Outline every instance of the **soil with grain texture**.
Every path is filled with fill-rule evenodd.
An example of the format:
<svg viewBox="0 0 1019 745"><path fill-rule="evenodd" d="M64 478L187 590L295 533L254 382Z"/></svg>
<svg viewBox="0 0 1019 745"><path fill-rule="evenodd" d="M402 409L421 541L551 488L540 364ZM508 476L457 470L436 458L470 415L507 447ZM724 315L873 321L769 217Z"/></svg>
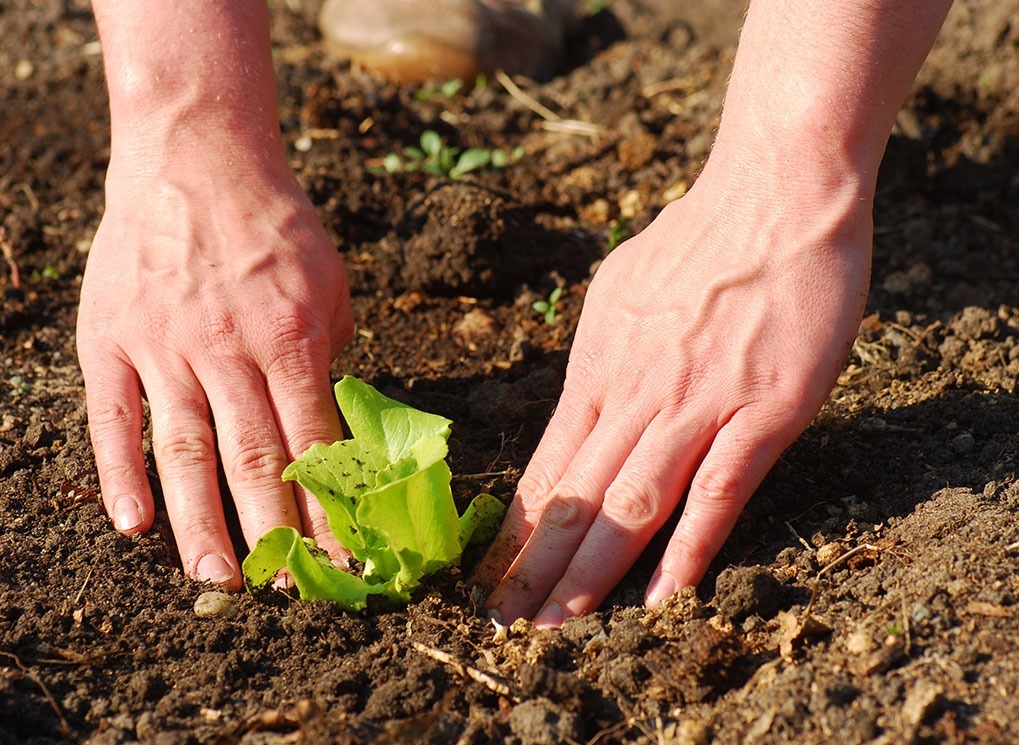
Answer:
<svg viewBox="0 0 1019 745"><path fill-rule="evenodd" d="M0 7L0 224L5 232L0 291L0 743L616 743L1019 742L1019 482L1019 10L1001 0L959 0L897 121L879 180L872 291L854 350L822 412L766 478L701 587L650 613L640 603L665 533L597 613L545 632L520 623L498 640L455 573L438 578L407 607L345 615L327 604L233 600L234 615L197 616L194 602L207 588L182 576L164 514L150 535L130 540L114 533L99 503L73 328L82 270L102 211L109 128L100 52L88 4L82 0L11 0ZM292 163L350 268L358 332L332 372L356 374L396 397L455 420L451 457L459 501L485 489L508 501L561 389L568 346L592 272L618 236L640 229L695 179L712 141L742 10L739 0L615 0L587 19L562 73L546 84L521 83L526 92L563 118L598 125L593 134L558 131L494 80L448 94L436 86L395 85L325 58L308 8L272 3L282 127ZM456 180L379 170L383 157L414 143L429 128L461 147L524 148L519 163ZM551 325L531 307L558 285L565 289Z"/></svg>

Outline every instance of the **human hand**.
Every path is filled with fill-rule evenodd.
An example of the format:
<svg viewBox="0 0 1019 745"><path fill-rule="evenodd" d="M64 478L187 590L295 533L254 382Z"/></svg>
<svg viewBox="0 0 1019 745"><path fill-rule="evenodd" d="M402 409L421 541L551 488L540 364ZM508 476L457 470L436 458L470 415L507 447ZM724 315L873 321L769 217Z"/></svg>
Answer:
<svg viewBox="0 0 1019 745"><path fill-rule="evenodd" d="M284 466L312 443L343 438L329 384L329 364L353 334L347 281L340 257L282 157L245 157L242 148L226 158L193 149L164 157L150 149L113 158L107 180L107 206L91 249L83 282L77 332L78 353L86 384L88 416L105 506L120 533L143 533L151 527L155 510L142 449L143 397L149 401L154 452L166 507L186 574L237 589L241 584L239 565L229 537L217 477L217 461L221 461L247 544L277 524L297 527L333 551L337 549L318 504L279 479Z"/></svg>
<svg viewBox="0 0 1019 745"><path fill-rule="evenodd" d="M730 532L742 508L775 461L818 412L855 337L867 292L871 232L870 204L849 179L816 192L816 184L772 181L730 164L711 169L711 163L687 196L669 205L646 230L610 253L591 282L575 337L561 400L525 473L498 537L474 576L491 593L486 605L503 622L526 616L540 626L559 626L565 618L593 611L619 581L686 494L681 516L645 597L649 606L700 580Z"/></svg>

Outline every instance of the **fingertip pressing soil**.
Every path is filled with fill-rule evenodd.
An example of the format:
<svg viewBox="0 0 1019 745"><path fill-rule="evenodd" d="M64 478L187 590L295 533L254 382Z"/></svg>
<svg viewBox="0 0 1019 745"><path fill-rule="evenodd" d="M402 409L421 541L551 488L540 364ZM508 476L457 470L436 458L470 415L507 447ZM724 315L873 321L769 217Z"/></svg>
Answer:
<svg viewBox="0 0 1019 745"><path fill-rule="evenodd" d="M0 12L0 218L4 259L0 266L0 743L657 743L1003 743L1019 741L1019 486L1016 482L1019 423L1019 18L1008 2L959 0L896 123L879 179L872 291L854 350L822 412L761 485L703 584L650 612L641 607L644 589L667 537L667 528L599 612L547 632L519 622L497 639L456 572L441 576L405 609L375 603L363 614L343 614L328 604L232 597L219 616L198 617L194 603L208 588L182 577L165 513L147 536L128 540L112 531L100 505L74 345L76 303L85 259L102 211L109 128L100 52L87 2L13 1ZM558 131L493 80L446 95L439 86L397 86L324 57L312 21L315 9L272 3L282 126L294 167L350 268L358 333L332 372L356 374L389 394L455 420L451 451L455 495L462 503L483 489L509 500L561 390L568 346L591 274L613 243L640 229L693 182L711 144L743 6L734 0L685 4L617 0L587 19L562 75L525 91L562 118L597 125L593 135ZM456 147L524 148L521 161L456 180L381 168L384 157L414 144L430 128ZM531 307L560 285L564 293L551 324Z"/></svg>

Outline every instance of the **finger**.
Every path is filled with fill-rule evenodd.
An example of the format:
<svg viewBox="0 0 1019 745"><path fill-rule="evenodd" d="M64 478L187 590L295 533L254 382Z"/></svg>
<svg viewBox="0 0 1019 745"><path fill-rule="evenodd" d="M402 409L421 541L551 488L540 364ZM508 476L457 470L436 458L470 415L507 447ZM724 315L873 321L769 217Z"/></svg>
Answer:
<svg viewBox="0 0 1019 745"><path fill-rule="evenodd" d="M798 431L776 431L774 422L780 419L780 412L764 412L747 407L739 410L719 432L693 478L680 520L646 592L645 602L651 608L684 587L695 586L703 577L733 528L743 507L784 450L795 438Z"/></svg>
<svg viewBox="0 0 1019 745"><path fill-rule="evenodd" d="M312 444L336 442L344 437L330 383L329 362L324 356L312 355L303 357L286 366L275 365L268 380L269 396L275 419L279 422L283 445L290 461L298 459ZM336 560L345 560L348 554L341 546L329 528L325 511L314 495L302 488L297 487L297 504L305 534L314 537L319 546L325 550Z"/></svg>
<svg viewBox="0 0 1019 745"><path fill-rule="evenodd" d="M288 461L262 376L251 364L236 361L202 373L201 379L211 403L219 455L245 540L250 547L265 533L277 526L301 527L301 518L292 485L281 480L281 475Z"/></svg>
<svg viewBox="0 0 1019 745"><path fill-rule="evenodd" d="M629 570L653 536L675 509L702 455L709 433L701 427L686 432L667 414L661 413L648 427L605 493L599 512L560 580L551 591L544 605L534 619L535 625L543 627L559 627L566 618L594 611Z"/></svg>
<svg viewBox="0 0 1019 745"><path fill-rule="evenodd" d="M223 585L230 589L240 589L240 579L237 561L227 529L217 478L217 457L207 402L196 379L189 369L181 367L175 370L167 369L157 378L143 376L149 396L153 433L153 447L168 513L184 569L189 576Z"/></svg>
<svg viewBox="0 0 1019 745"><path fill-rule="evenodd" d="M506 514L497 536L472 575L471 582L491 592L502 580L507 571L530 537L550 493L598 421L598 411L588 403L589 399L583 396L564 393L518 485L517 493Z"/></svg>
<svg viewBox="0 0 1019 745"><path fill-rule="evenodd" d="M593 522L602 504L603 496L639 437L640 422L610 415L602 417L546 500L533 531L499 585L488 598L487 605L508 621L521 617L531 618L544 603L550 592L563 575Z"/></svg>
<svg viewBox="0 0 1019 745"><path fill-rule="evenodd" d="M86 387L86 398L89 428L105 507L117 530L125 535L146 532L151 526L154 514L153 497L146 473L145 459L142 448L143 412L137 373L126 363L116 357L100 367L84 358L82 366Z"/></svg>

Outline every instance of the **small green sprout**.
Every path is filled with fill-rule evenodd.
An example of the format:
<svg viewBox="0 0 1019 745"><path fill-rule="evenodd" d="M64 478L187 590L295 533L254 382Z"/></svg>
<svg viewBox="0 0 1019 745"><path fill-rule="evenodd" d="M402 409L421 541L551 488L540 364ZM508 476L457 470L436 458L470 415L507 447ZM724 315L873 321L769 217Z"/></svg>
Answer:
<svg viewBox="0 0 1019 745"><path fill-rule="evenodd" d="M628 218L622 217L613 223L608 232L608 237L607 250L610 252L632 236L630 229Z"/></svg>
<svg viewBox="0 0 1019 745"><path fill-rule="evenodd" d="M547 299L539 300L532 303L532 308L538 313L544 316L545 323L549 325L554 324L557 317L557 306L563 292L562 286L558 286L552 290Z"/></svg>
<svg viewBox="0 0 1019 745"><path fill-rule="evenodd" d="M419 140L419 147L408 147L404 149L402 156L396 153L388 153L382 161L382 170L388 173L421 171L436 176L445 176L457 180L468 173L490 166L497 169L503 168L520 160L525 153L520 146L508 153L500 148L488 149L472 148L462 151L458 148L451 146L434 130L424 130Z"/></svg>
<svg viewBox="0 0 1019 745"><path fill-rule="evenodd" d="M43 280L58 280L60 277L60 272L52 265L47 265L41 270L32 270L31 279L35 282L40 282Z"/></svg>
<svg viewBox="0 0 1019 745"><path fill-rule="evenodd" d="M11 397L16 399L22 397L28 390L28 383L19 375L13 375L7 381L10 388Z"/></svg>
<svg viewBox="0 0 1019 745"><path fill-rule="evenodd" d="M427 102L439 97L450 99L454 98L461 90L465 84L464 80L457 78L452 78L441 83L420 88L413 94L416 101L423 102Z"/></svg>

